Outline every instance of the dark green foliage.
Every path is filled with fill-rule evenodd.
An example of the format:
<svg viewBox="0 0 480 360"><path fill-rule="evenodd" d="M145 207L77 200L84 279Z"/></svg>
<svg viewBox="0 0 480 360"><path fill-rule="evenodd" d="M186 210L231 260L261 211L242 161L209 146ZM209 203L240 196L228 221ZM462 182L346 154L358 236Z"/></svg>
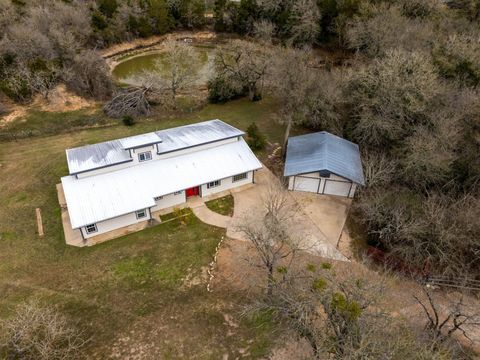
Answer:
<svg viewBox="0 0 480 360"><path fill-rule="evenodd" d="M218 76L213 79L209 80L208 85L208 98L209 102L214 103L222 103L236 98L241 97L246 95L247 91L246 89L242 89L232 85L231 82L222 77Z"/></svg>
<svg viewBox="0 0 480 360"><path fill-rule="evenodd" d="M135 119L132 117L134 116L126 115L123 118L122 116L122 121L123 125L127 126L131 126L135 125Z"/></svg>
<svg viewBox="0 0 480 360"><path fill-rule="evenodd" d="M252 150L258 151L264 149L266 144L266 140L265 137L260 131L255 123L252 123L247 129L247 141Z"/></svg>
<svg viewBox="0 0 480 360"><path fill-rule="evenodd" d="M100 12L96 11L97 12L93 12L91 18L92 28L93 26L94 30L101 30L99 31L106 29L108 25L106 20L105 18Z"/></svg>
<svg viewBox="0 0 480 360"><path fill-rule="evenodd" d="M101 13L105 15L106 17L111 18L115 13L118 7L118 5L117 0L97 0L98 7Z"/></svg>

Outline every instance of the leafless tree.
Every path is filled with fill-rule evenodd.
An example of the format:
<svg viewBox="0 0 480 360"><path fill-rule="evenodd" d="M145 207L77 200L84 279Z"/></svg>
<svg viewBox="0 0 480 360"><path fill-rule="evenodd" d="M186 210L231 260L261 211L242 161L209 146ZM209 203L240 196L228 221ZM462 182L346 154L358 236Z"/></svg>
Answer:
<svg viewBox="0 0 480 360"><path fill-rule="evenodd" d="M465 295L461 293L456 293L445 296L447 303L445 306L441 306L439 301L435 296L434 292L431 287L424 286L423 288L423 294L422 298L418 296L414 296L415 300L419 303L427 320L425 328L434 345L444 342L460 332L464 337L472 342L469 332L475 327L480 326L480 310L473 304L468 304Z"/></svg>
<svg viewBox="0 0 480 360"><path fill-rule="evenodd" d="M54 66L50 66L50 67L43 70L32 71L25 67L23 67L17 70L27 85L34 93L38 93L42 95L45 100L48 101L51 90L53 90L57 83L60 77L60 72L58 68Z"/></svg>
<svg viewBox="0 0 480 360"><path fill-rule="evenodd" d="M305 98L306 108L305 106L304 124L311 128L330 132L343 137L344 125L344 118L343 110L345 106L344 93L344 89L348 80L349 72L341 70L336 70L328 71L324 70L318 71L312 70L311 75L312 83L309 87Z"/></svg>
<svg viewBox="0 0 480 360"><path fill-rule="evenodd" d="M366 186L369 188L373 188L378 186L382 186L390 184L394 178L396 171L397 167L394 160L390 159L383 153L378 154L374 152L366 151L362 155L362 161L365 178Z"/></svg>
<svg viewBox="0 0 480 360"><path fill-rule="evenodd" d="M286 125L283 144L283 155L285 155L287 142L292 126L296 123L303 122L304 118L302 116L306 111L306 107L309 90L315 77L314 70L311 66L311 51L307 49L295 49L290 47L277 49L273 57L272 71L269 75L269 88L273 95L278 99L280 104L281 121Z"/></svg>
<svg viewBox="0 0 480 360"><path fill-rule="evenodd" d="M272 22L268 20L262 19L263 20L256 21L253 26L253 33L254 37L260 41L268 44L272 42L272 38L275 32L275 26Z"/></svg>
<svg viewBox="0 0 480 360"><path fill-rule="evenodd" d="M302 248L301 240L294 236L292 219L296 208L295 204L287 192L280 183L276 182L270 186L263 200L264 210L256 209L250 214L246 216L238 226L238 230L244 234L247 239L251 242L255 250L256 255L254 259L249 259L250 263L265 270L267 279L265 288L268 296L272 296L274 288L278 282L277 275L284 276L287 272L298 253ZM257 214L261 212L264 214Z"/></svg>
<svg viewBox="0 0 480 360"><path fill-rule="evenodd" d="M429 46L430 39L435 38L434 32L430 23L419 19L409 19L402 15L402 10L399 6L382 3L379 5L365 5L361 14L356 16L351 20L347 22L345 30L345 40L348 47L361 51L373 58L379 56L384 56L387 51L397 48L413 51L422 51Z"/></svg>
<svg viewBox="0 0 480 360"><path fill-rule="evenodd" d="M316 42L316 39L320 31L320 23L321 15L316 2L312 0L296 0L293 5L292 12L292 22L293 24L290 31L291 35L289 41L294 44L306 44L310 45Z"/></svg>
<svg viewBox="0 0 480 360"><path fill-rule="evenodd" d="M49 360L54 359L62 360L80 358L81 354L79 351L86 343L81 334L74 327L70 325L66 317L53 308L42 307L35 301L19 305L12 317L1 321L0 325L5 333L5 339L2 341L1 346L9 358Z"/></svg>
<svg viewBox="0 0 480 360"><path fill-rule="evenodd" d="M218 50L215 62L216 76L227 80L241 87L248 88L248 95L250 100L258 100L262 95L265 80L271 65L271 58L269 48L262 47L254 43L242 40L234 40L229 46Z"/></svg>
<svg viewBox="0 0 480 360"><path fill-rule="evenodd" d="M166 74L164 79L161 75L158 75L159 81L163 81L168 84L168 88L171 92L173 100L180 90L184 89L195 81L198 75L197 70L197 59L193 48L189 45L185 43L177 41L173 39L169 39L164 43L165 57L156 61L155 66L157 74Z"/></svg>
<svg viewBox="0 0 480 360"><path fill-rule="evenodd" d="M372 274L349 274L346 279L336 275L335 270L330 268L331 264L322 268L310 263L302 276L294 277L276 287L272 297L260 298L245 308L245 314L261 311L269 311L280 324L280 328L294 330L299 337L306 339L312 348L314 359L339 359L416 358L421 354L427 357L435 354L423 345L415 341L405 326L400 322L389 317L382 307L381 302L386 286L386 277L378 276L372 279Z"/></svg>
<svg viewBox="0 0 480 360"><path fill-rule="evenodd" d="M401 50L388 51L385 58L374 60L372 64L357 71L349 84L349 98L357 119L354 130L355 138L364 145L377 146L390 146L392 141L397 141L401 139L411 131L412 125L418 123L420 118L427 110L431 102L440 91L441 87L435 69L427 57L419 53L410 53Z"/></svg>
<svg viewBox="0 0 480 360"><path fill-rule="evenodd" d="M475 86L480 84L480 31L476 33L470 34L457 34L449 36L446 40L442 40L434 47L433 54L435 63L440 69L443 75L448 78L456 78L468 85Z"/></svg>
<svg viewBox="0 0 480 360"><path fill-rule="evenodd" d="M74 57L71 65L63 71L63 80L66 81L68 88L83 96L91 97L97 99L106 99L113 93L113 84L108 67L104 59L92 50L84 50Z"/></svg>
<svg viewBox="0 0 480 360"><path fill-rule="evenodd" d="M0 0L0 34L5 34L6 29L8 25L15 21L17 17L17 14L13 4L12 4L11 0Z"/></svg>
<svg viewBox="0 0 480 360"><path fill-rule="evenodd" d="M108 116L116 118L128 115L135 116L148 115L152 109L148 98L149 92L155 91L151 85L149 86L145 86L131 87L121 91L105 104L104 109L105 112Z"/></svg>

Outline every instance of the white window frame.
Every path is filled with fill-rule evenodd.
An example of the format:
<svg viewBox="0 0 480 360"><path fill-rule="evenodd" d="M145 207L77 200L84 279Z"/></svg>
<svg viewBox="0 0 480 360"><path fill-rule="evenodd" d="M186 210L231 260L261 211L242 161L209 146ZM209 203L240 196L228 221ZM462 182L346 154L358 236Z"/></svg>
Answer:
<svg viewBox="0 0 480 360"><path fill-rule="evenodd" d="M248 172L243 173L239 174L233 176L232 178L232 182L236 182L248 179Z"/></svg>
<svg viewBox="0 0 480 360"><path fill-rule="evenodd" d="M151 151L148 151L144 152L138 153L138 161L141 162L152 160L152 155ZM142 160L142 156L144 157Z"/></svg>
<svg viewBox="0 0 480 360"><path fill-rule="evenodd" d="M175 195L173 196L180 195L184 192L181 190L179 191L177 191L173 193Z"/></svg>
<svg viewBox="0 0 480 360"><path fill-rule="evenodd" d="M140 210L139 210L135 212L137 220L138 219L142 219L147 217L148 216L147 209L142 209ZM141 214L143 213L143 215L142 216L138 216Z"/></svg>
<svg viewBox="0 0 480 360"><path fill-rule="evenodd" d="M95 222L94 224L90 224L85 226L85 232L88 234L90 234L98 232L97 224Z"/></svg>
<svg viewBox="0 0 480 360"><path fill-rule="evenodd" d="M217 187L221 185L221 180L217 180L207 183L207 189L209 189Z"/></svg>

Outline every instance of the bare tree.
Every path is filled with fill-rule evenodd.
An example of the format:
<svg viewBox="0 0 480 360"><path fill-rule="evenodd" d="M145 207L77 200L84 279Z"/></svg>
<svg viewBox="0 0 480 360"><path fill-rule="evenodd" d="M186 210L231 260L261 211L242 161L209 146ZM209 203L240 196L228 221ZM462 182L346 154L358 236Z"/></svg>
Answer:
<svg viewBox="0 0 480 360"><path fill-rule="evenodd" d="M316 42L316 39L320 31L320 23L321 15L316 2L313 0L296 0L293 5L292 10L292 25L290 30L291 36L289 40L294 44L305 44L310 45Z"/></svg>
<svg viewBox="0 0 480 360"><path fill-rule="evenodd" d="M108 67L104 59L96 52L92 50L84 50L74 57L71 66L64 70L63 75L64 81L66 81L68 87L72 90L83 96L92 97L96 99L106 99L113 93L113 84Z"/></svg>
<svg viewBox="0 0 480 360"><path fill-rule="evenodd" d="M171 39L169 39L164 43L165 57L156 61L155 68L157 74L166 74L165 77L161 75L158 75L158 81L161 82L162 80L167 84L174 100L180 90L184 89L195 81L198 75L197 66L197 59L193 48L188 44Z"/></svg>
<svg viewBox="0 0 480 360"><path fill-rule="evenodd" d="M272 22L268 20L262 19L263 20L256 21L253 26L253 33L254 37L260 41L268 44L272 42L272 39L275 32L275 26Z"/></svg>
<svg viewBox="0 0 480 360"><path fill-rule="evenodd" d="M422 51L429 46L430 39L435 38L434 32L430 23L419 19L409 19L402 15L402 10L400 6L383 3L379 5L363 5L361 14L346 22L345 35L346 45L351 48L361 51L373 58L379 56L384 56L387 51L398 48L413 51Z"/></svg>
<svg viewBox="0 0 480 360"><path fill-rule="evenodd" d="M387 185L391 183L394 178L396 171L397 167L394 160L390 159L383 153L379 154L374 152L366 151L362 155L362 161L365 178L366 186L370 188Z"/></svg>
<svg viewBox="0 0 480 360"><path fill-rule="evenodd" d="M274 288L278 284L277 274L282 276L286 274L287 270L295 259L297 254L301 249L301 241L293 235L292 221L296 206L283 186L278 182L270 186L264 197L264 215L257 214L257 211L263 211L258 209L243 219L242 223L238 225L239 232L242 232L255 248L255 252L260 260L258 264L254 259L250 259L250 262L265 270L267 279L265 288L268 296L272 296Z"/></svg>
<svg viewBox="0 0 480 360"><path fill-rule="evenodd" d="M446 40L441 41L434 47L433 54L435 63L439 68L444 77L458 79L468 85L475 86L480 85L480 35L478 32L471 34L457 34L449 36Z"/></svg>
<svg viewBox="0 0 480 360"><path fill-rule="evenodd" d="M78 331L74 327L70 325L66 317L53 308L42 307L36 302L30 302L18 306L13 316L5 320L2 320L0 324L5 333L5 338L1 345L7 355L8 358L22 359L57 360L72 359L81 357L79 350L84 346L86 342Z"/></svg>
<svg viewBox="0 0 480 360"><path fill-rule="evenodd" d="M386 277L376 276L372 279L372 273L348 274L347 278L338 277L330 264L325 263L318 270L316 265L310 263L302 276L292 277L287 281L276 287L273 296L259 299L246 307L245 314L261 311L269 311L280 324L280 329L291 329L301 338L305 338L312 347L313 357L317 359L371 359L420 358L430 358L437 354L415 340L404 324L389 317L382 307L381 301L386 287Z"/></svg>
<svg viewBox="0 0 480 360"><path fill-rule="evenodd" d="M427 57L419 53L411 53L401 50L388 51L385 58L374 60L372 64L356 72L349 84L347 95L354 111L357 121L354 127L354 133L356 140L365 145L390 147L394 141L400 140L412 132L412 125L419 123L435 96L440 93L441 87L435 69Z"/></svg>
<svg viewBox="0 0 480 360"><path fill-rule="evenodd" d="M309 89L311 88L314 77L312 68L310 63L311 59L311 51L306 49L280 48L274 54L273 59L272 70L269 75L269 87L273 94L279 101L281 105L280 111L281 115L281 120L286 126L283 143L283 156L286 152L286 146L293 124L303 122L304 118L302 116L306 111L306 107Z"/></svg>
<svg viewBox="0 0 480 360"><path fill-rule="evenodd" d="M263 88L271 63L271 58L269 49L265 47L261 47L254 43L241 40L235 40L227 47L223 48L218 51L215 61L216 77L225 79L241 87L248 89L248 94L250 101L259 100L262 96Z"/></svg>
<svg viewBox="0 0 480 360"><path fill-rule="evenodd" d="M465 299L465 295L461 293L450 294L446 299L448 303L446 306L441 306L439 302L434 296L434 292L430 287L424 286L423 288L423 299L418 296L414 296L415 300L419 303L427 320L425 328L434 345L444 342L460 332L467 340L473 341L469 335L472 328L480 326L480 310L473 304L468 304Z"/></svg>
<svg viewBox="0 0 480 360"><path fill-rule="evenodd" d="M104 111L108 116L116 118L128 115L135 116L148 115L152 109L148 98L148 94L156 90L150 85L143 85L136 87L131 87L121 91L117 94L108 102L104 105Z"/></svg>

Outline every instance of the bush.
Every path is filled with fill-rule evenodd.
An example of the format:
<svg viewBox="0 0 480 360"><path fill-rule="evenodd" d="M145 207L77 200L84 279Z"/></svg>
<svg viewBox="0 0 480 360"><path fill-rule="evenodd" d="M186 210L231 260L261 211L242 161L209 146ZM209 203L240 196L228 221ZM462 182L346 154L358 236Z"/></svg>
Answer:
<svg viewBox="0 0 480 360"><path fill-rule="evenodd" d="M240 97L245 96L247 93L246 89L241 87L226 79L221 77L216 77L208 81L208 98L209 102L214 103L223 103L230 100Z"/></svg>
<svg viewBox="0 0 480 360"><path fill-rule="evenodd" d="M251 149L256 151L264 149L266 144L266 140L263 134L260 133L260 131L254 121L248 128L247 131L247 137L248 135L247 142Z"/></svg>
<svg viewBox="0 0 480 360"><path fill-rule="evenodd" d="M122 119L122 123L126 126L133 126L135 123L135 121L133 117L129 115L124 115Z"/></svg>

